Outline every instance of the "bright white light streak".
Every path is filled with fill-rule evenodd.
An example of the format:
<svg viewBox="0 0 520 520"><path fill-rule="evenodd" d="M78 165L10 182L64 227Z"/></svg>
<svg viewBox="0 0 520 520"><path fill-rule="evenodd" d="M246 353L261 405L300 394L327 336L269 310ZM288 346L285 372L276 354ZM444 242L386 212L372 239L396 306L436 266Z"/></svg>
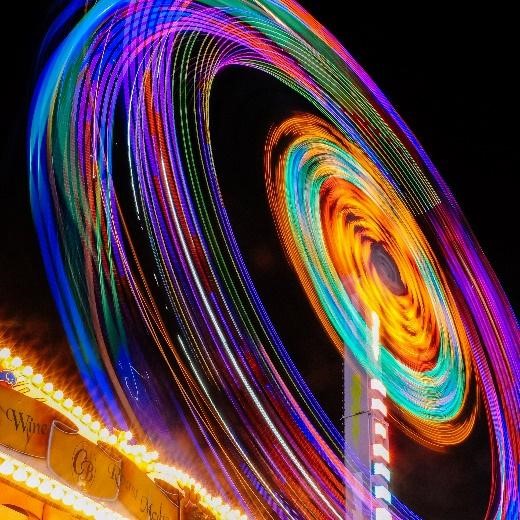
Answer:
<svg viewBox="0 0 520 520"><path fill-rule="evenodd" d="M383 445L379 443L374 443L372 449L373 447L373 453L374 457L379 457L381 458L388 463L390 462L389 452Z"/></svg>
<svg viewBox="0 0 520 520"><path fill-rule="evenodd" d="M377 362L379 360L380 352L380 343L379 345L380 335L379 331L380 327L380 320L378 314L373 310L371 314L372 318L372 341L371 346L374 358Z"/></svg>
<svg viewBox="0 0 520 520"><path fill-rule="evenodd" d="M390 483L391 475L389 468L383 463L379 462L375 462L374 464L373 473L375 475L379 475L383 477Z"/></svg>
<svg viewBox="0 0 520 520"><path fill-rule="evenodd" d="M375 398L371 398L371 404L370 406L371 410L376 410L380 412L383 416L387 416L387 408L386 406L381 399Z"/></svg>
<svg viewBox="0 0 520 520"><path fill-rule="evenodd" d="M370 383L370 388L378 392L384 397L388 396L387 395L386 387L384 385L379 379L371 378Z"/></svg>
<svg viewBox="0 0 520 520"><path fill-rule="evenodd" d="M392 520L392 516L390 512L385 508L384 508L379 507L375 509L375 520Z"/></svg>
<svg viewBox="0 0 520 520"><path fill-rule="evenodd" d="M374 424L374 434L385 439L387 438L387 429L385 425L381 423L376 421Z"/></svg>
<svg viewBox="0 0 520 520"><path fill-rule="evenodd" d="M374 496L378 499L382 499L386 501L387 503L391 503L391 496L390 492L386 486L379 485L375 485L377 486L374 486Z"/></svg>

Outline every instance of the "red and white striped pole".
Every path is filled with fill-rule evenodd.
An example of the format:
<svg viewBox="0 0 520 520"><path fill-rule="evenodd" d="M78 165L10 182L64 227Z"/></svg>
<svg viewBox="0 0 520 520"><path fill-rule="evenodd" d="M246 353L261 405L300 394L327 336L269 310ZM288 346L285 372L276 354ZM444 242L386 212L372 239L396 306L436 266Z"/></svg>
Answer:
<svg viewBox="0 0 520 520"><path fill-rule="evenodd" d="M370 455L370 487L375 499L372 517L376 520L391 520L392 516L388 507L391 503L391 495L389 488L391 475L390 468L390 459L386 399L387 395L386 388L381 380L374 378L370 378L368 391L370 415L370 440L371 444ZM381 367L380 351L379 318L376 312L372 312L372 332L371 353L377 366Z"/></svg>

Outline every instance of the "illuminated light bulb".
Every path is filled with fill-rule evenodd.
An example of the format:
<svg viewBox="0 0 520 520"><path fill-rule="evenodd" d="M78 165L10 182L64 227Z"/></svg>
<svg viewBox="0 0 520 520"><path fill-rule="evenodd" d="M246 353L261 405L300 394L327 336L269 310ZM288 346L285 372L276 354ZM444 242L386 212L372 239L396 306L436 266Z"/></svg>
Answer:
<svg viewBox="0 0 520 520"><path fill-rule="evenodd" d="M20 467L13 473L12 477L15 481L20 482L24 482L26 481L28 477L28 473L27 472L24 468Z"/></svg>
<svg viewBox="0 0 520 520"><path fill-rule="evenodd" d="M91 415L87 413L83 415L82 419L81 419L84 424L89 424L92 420Z"/></svg>
<svg viewBox="0 0 520 520"><path fill-rule="evenodd" d="M374 486L374 496L378 499L382 499L389 503L391 502L391 495L387 487L385 486L378 485Z"/></svg>
<svg viewBox="0 0 520 520"><path fill-rule="evenodd" d="M384 477L389 483L390 481L391 476L389 468L384 464L379 462L375 462L374 465L373 474L376 475L380 475Z"/></svg>
<svg viewBox="0 0 520 520"><path fill-rule="evenodd" d="M112 435L109 435L107 439L106 438L107 443L111 444L112 445L116 444L117 440L117 438L115 434L110 434Z"/></svg>
<svg viewBox="0 0 520 520"><path fill-rule="evenodd" d="M77 492L73 491L71 492L73 496L73 501L72 505L76 504L76 502L82 498L82 495Z"/></svg>
<svg viewBox="0 0 520 520"><path fill-rule="evenodd" d="M44 480L40 485L38 488L39 493L43 495L47 495L51 493L53 488L52 483L48 480Z"/></svg>
<svg viewBox="0 0 520 520"><path fill-rule="evenodd" d="M381 381L377 379L373 378L370 381L370 388L380 393L383 397L387 397L387 392L385 387Z"/></svg>
<svg viewBox="0 0 520 520"><path fill-rule="evenodd" d="M379 443L375 443L374 445L373 443L373 454L375 457L379 457L386 461L388 464L390 461L389 453L388 451L383 445Z"/></svg>
<svg viewBox="0 0 520 520"><path fill-rule="evenodd" d="M79 512L83 510L85 500L83 498L79 497L77 497L72 505L73 509L74 509Z"/></svg>
<svg viewBox="0 0 520 520"><path fill-rule="evenodd" d="M41 480L40 479L36 474L31 474L33 475L30 475L26 482L27 487L32 488L36 488L41 484Z"/></svg>
<svg viewBox="0 0 520 520"><path fill-rule="evenodd" d="M63 391L59 390L56 390L53 395L53 399L58 402L60 402L63 400L64 396Z"/></svg>
<svg viewBox="0 0 520 520"><path fill-rule="evenodd" d="M74 502L75 498L73 494L72 493L69 493L65 494L62 500L63 504L67 506L71 506Z"/></svg>
<svg viewBox="0 0 520 520"><path fill-rule="evenodd" d="M12 474L15 470L15 466L14 465L11 461L7 460L6 460L1 464L0 465L0 474L5 475L7 476Z"/></svg>
<svg viewBox="0 0 520 520"><path fill-rule="evenodd" d="M43 387L43 391L48 394L50 394L53 390L53 384L49 382L46 382Z"/></svg>
<svg viewBox="0 0 520 520"><path fill-rule="evenodd" d="M43 376L40 374L35 374L31 379L31 381L34 385L38 387L42 385L43 383Z"/></svg>
<svg viewBox="0 0 520 520"><path fill-rule="evenodd" d="M149 452L145 453L142 456L144 462L149 463L152 461L152 458Z"/></svg>
<svg viewBox="0 0 520 520"><path fill-rule="evenodd" d="M14 368L19 368L23 363L20 357L16 356L11 361L11 366Z"/></svg>
<svg viewBox="0 0 520 520"><path fill-rule="evenodd" d="M79 418L82 415L83 411L81 406L75 406L72 411L73 415Z"/></svg>
<svg viewBox="0 0 520 520"><path fill-rule="evenodd" d="M128 441L132 440L133 436L132 432L131 431L127 431L123 433L124 438Z"/></svg>
<svg viewBox="0 0 520 520"><path fill-rule="evenodd" d="M379 411L384 416L388 415L387 414L387 408L381 399L376 398L372 398L371 401L371 409Z"/></svg>
<svg viewBox="0 0 520 520"><path fill-rule="evenodd" d="M55 500L60 500L64 497L65 493L62 487L60 486L56 486L52 491L50 496Z"/></svg>
<svg viewBox="0 0 520 520"><path fill-rule="evenodd" d="M1 349L0 350L0 360L4 360L9 358L11 355L10 349L5 347Z"/></svg>
<svg viewBox="0 0 520 520"><path fill-rule="evenodd" d="M22 375L26 377L28 377L32 376L33 372L33 368L30 366L25 366L22 371Z"/></svg>
<svg viewBox="0 0 520 520"><path fill-rule="evenodd" d="M84 513L85 513L88 515L93 516L94 513L96 509L96 507L94 503L90 501L85 501L82 509Z"/></svg>
<svg viewBox="0 0 520 520"><path fill-rule="evenodd" d="M99 435L102 440L106 440L109 436L110 435L108 429L104 427L100 430L100 431Z"/></svg>
<svg viewBox="0 0 520 520"><path fill-rule="evenodd" d="M385 508L378 507L375 511L375 520L392 520L392 516L390 512Z"/></svg>
<svg viewBox="0 0 520 520"><path fill-rule="evenodd" d="M99 421L95 420L90 424L90 428L94 431L96 432L100 430L101 426Z"/></svg>
<svg viewBox="0 0 520 520"><path fill-rule="evenodd" d="M141 459L144 452L139 448L141 448L140 445L136 445L134 446L133 447L133 455L137 458Z"/></svg>
<svg viewBox="0 0 520 520"><path fill-rule="evenodd" d="M374 433L384 439L388 438L387 437L387 428L383 424L379 422L375 422L374 429Z"/></svg>
<svg viewBox="0 0 520 520"><path fill-rule="evenodd" d="M73 406L73 400L69 398L68 398L63 401L62 405L65 409L70 410Z"/></svg>

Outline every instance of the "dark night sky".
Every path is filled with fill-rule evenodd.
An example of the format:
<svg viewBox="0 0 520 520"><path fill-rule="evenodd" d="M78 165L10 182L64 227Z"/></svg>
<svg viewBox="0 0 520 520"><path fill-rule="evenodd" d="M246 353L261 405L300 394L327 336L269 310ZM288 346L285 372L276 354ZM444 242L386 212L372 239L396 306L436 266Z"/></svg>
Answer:
<svg viewBox="0 0 520 520"><path fill-rule="evenodd" d="M513 16L494 3L494 12L453 13L449 8L421 9L407 13L390 10L378 14L373 4L340 13L332 1L307 1L302 2L345 46L379 85L422 143L452 190L516 310L518 302L516 231L518 205L513 180L513 136L517 133L513 120L513 49ZM253 73L229 71L215 85L213 126L224 125L229 130L215 141L217 167L222 164L222 188L239 241L259 291L283 339L305 376L336 420L341 412L332 397L341 383L334 354L283 257L272 227L264 194L261 157L264 135L270 121L284 118L279 107L287 107L288 111L305 108L295 95L267 80L257 82ZM0 158L0 225L3 233L0 257L0 335L20 344L20 348L51 357L60 356L62 371L69 373L72 362L48 290L32 224L28 198L25 139L28 104L36 73L39 44L53 16L51 2L32 2L30 8L21 1L12 6L18 33L14 41L2 33L4 101L2 115L3 142ZM394 491L408 505L426 519L475 519L483 517L489 483L489 460L486 431L482 420L468 443L449 454L430 454L395 432L392 437L395 465ZM248 164L254 174L238 183L232 174L240 170ZM240 140L242 153L233 158L226 152ZM257 138L249 139L243 128L255 128ZM249 101L253 92L257 101L254 108ZM303 321L310 326L304 330L299 324ZM249 89L241 88L246 78Z"/></svg>

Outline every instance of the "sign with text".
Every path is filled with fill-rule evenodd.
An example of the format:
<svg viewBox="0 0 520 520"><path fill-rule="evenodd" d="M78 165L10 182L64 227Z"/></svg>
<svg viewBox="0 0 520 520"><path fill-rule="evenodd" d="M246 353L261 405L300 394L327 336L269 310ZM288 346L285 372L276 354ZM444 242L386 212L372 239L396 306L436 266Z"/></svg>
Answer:
<svg viewBox="0 0 520 520"><path fill-rule="evenodd" d="M57 475L71 485L90 497L106 500L117 500L119 491L121 468L121 459L112 455L100 445L92 442L79 435L77 431L55 420L52 425L49 442L48 459L49 468Z"/></svg>
<svg viewBox="0 0 520 520"><path fill-rule="evenodd" d="M126 459L122 463L121 483L120 492L120 501L138 520L178 520L180 517L180 492L172 493L165 489L159 488L159 483L155 482L139 469L137 465Z"/></svg>
<svg viewBox="0 0 520 520"><path fill-rule="evenodd" d="M40 402L10 388L0 385L0 443L18 452L40 458L45 458L47 454L48 441L52 423L59 415L55 410Z"/></svg>

